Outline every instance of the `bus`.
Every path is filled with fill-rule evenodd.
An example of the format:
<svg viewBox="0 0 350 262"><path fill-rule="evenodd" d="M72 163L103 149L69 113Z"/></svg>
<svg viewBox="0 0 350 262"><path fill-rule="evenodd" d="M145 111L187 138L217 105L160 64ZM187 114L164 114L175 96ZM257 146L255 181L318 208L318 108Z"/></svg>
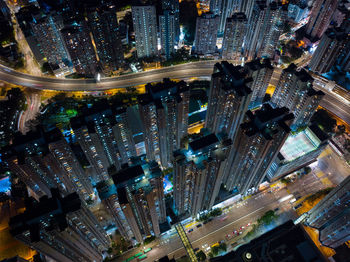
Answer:
<svg viewBox="0 0 350 262"><path fill-rule="evenodd" d="M145 254L143 255L138 257L138 261L139 261L143 260L147 258L147 255Z"/></svg>
<svg viewBox="0 0 350 262"><path fill-rule="evenodd" d="M210 247L215 247L220 245L220 243L218 242L214 244Z"/></svg>
<svg viewBox="0 0 350 262"><path fill-rule="evenodd" d="M142 256L144 254L141 252L136 254L135 253L134 258L136 258Z"/></svg>
<svg viewBox="0 0 350 262"><path fill-rule="evenodd" d="M144 254L145 254L151 251L152 249L153 248L148 248L144 250Z"/></svg>

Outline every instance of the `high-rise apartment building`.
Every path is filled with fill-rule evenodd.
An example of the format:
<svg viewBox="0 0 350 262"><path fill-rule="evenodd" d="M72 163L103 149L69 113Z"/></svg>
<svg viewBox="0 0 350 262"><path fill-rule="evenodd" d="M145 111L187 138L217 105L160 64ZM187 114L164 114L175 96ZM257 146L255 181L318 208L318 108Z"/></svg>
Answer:
<svg viewBox="0 0 350 262"><path fill-rule="evenodd" d="M107 180L99 182L96 187L100 199L102 203L108 211L112 217L119 232L124 239L131 240L134 238L134 234L129 223L128 219L125 215L120 204L119 204L116 187L114 184L112 179Z"/></svg>
<svg viewBox="0 0 350 262"><path fill-rule="evenodd" d="M66 48L67 48L71 58L74 67L77 73L89 76L94 76L98 73L99 69L99 64L91 41L91 37L84 22L82 20L81 25L69 25L62 29L61 32L65 41Z"/></svg>
<svg viewBox="0 0 350 262"><path fill-rule="evenodd" d="M174 186L174 208L177 215L185 217L190 216L196 216L200 211L209 210L213 207L215 200L218 195L223 176L223 167L231 145L231 140L224 137L207 132L207 130L202 130L200 134L191 138L188 144L188 149L182 149L174 152L174 176L173 180Z"/></svg>
<svg viewBox="0 0 350 262"><path fill-rule="evenodd" d="M331 70L331 69L342 54L342 52L346 49L346 45L350 42L350 38L345 30L341 27L334 27L336 28L331 28L326 31L323 35L310 61L309 66L312 71L317 72L321 74L325 73Z"/></svg>
<svg viewBox="0 0 350 262"><path fill-rule="evenodd" d="M97 7L88 9L87 12L88 25L91 31L98 59L101 65L103 71L106 76L110 76L111 73L121 67L123 63L123 49L121 41L121 37L119 31L119 27L117 19L116 10L115 6L101 6L103 5Z"/></svg>
<svg viewBox="0 0 350 262"><path fill-rule="evenodd" d="M350 240L350 209L349 205L350 199L350 177L347 177L336 187L329 193L314 207L307 213L306 223L307 225L318 229L319 233L319 239L322 245L333 248L335 248Z"/></svg>
<svg viewBox="0 0 350 262"><path fill-rule="evenodd" d="M289 2L288 9L288 18L295 22L295 23L299 23L300 22L308 16L309 12L308 5L307 7L307 2L303 0L296 0Z"/></svg>
<svg viewBox="0 0 350 262"><path fill-rule="evenodd" d="M294 64L290 64L289 67L283 70L273 95L271 101L276 107L286 107L293 113L295 118L293 122L292 129L295 130L299 127L303 127L307 126L313 114L316 110L320 102L325 94L321 91L317 91L312 88L313 79L304 69L298 70Z"/></svg>
<svg viewBox="0 0 350 262"><path fill-rule="evenodd" d="M216 45L218 30L219 22L220 17L212 13L205 13L198 17L197 17L195 37L195 53L202 55L207 55L216 53Z"/></svg>
<svg viewBox="0 0 350 262"><path fill-rule="evenodd" d="M11 218L9 222L10 228L10 232L15 238L55 261L68 261L66 262L81 261L87 262L92 261L101 261L103 257L103 253L107 250L110 244L110 240L96 218L82 203L77 193L73 193L61 198L58 189L52 189L51 192L52 197L43 197L37 202L31 199L27 200L26 210L22 213Z"/></svg>
<svg viewBox="0 0 350 262"><path fill-rule="evenodd" d="M64 40L61 34L60 29L62 29L57 22L56 24L55 18L58 19L58 15L52 14L43 15L43 14L36 16L36 19L33 19L31 25L33 33L38 42L42 53L43 53L52 70L57 77L61 77L65 75L73 72L73 67L70 56L65 46Z"/></svg>
<svg viewBox="0 0 350 262"><path fill-rule="evenodd" d="M86 123L82 117L78 117L70 119L71 126L74 131L75 137L77 141L81 147L91 166L93 170L92 179L95 184L100 181L109 179L107 171L108 166L105 166L101 157L101 152L99 152L97 147L96 142L93 136L96 133L91 123Z"/></svg>
<svg viewBox="0 0 350 262"><path fill-rule="evenodd" d="M163 0L162 3L162 7L163 11L167 10L172 12L174 16L174 27L175 41L177 42L179 39L180 33L179 14L180 14L179 7L179 1L177 0Z"/></svg>
<svg viewBox="0 0 350 262"><path fill-rule="evenodd" d="M257 1L254 6L250 19L248 22L248 26L250 29L246 37L246 45L245 50L248 60L251 60L257 57L268 58L274 58L275 50L280 36L283 30L283 24L286 19L287 15L287 9L286 5L281 5L280 3L272 2L268 5L263 1Z"/></svg>
<svg viewBox="0 0 350 262"><path fill-rule="evenodd" d="M143 130L145 142L146 153L149 160L155 160L164 167L168 167L171 162L172 152L180 147L181 138L187 134L189 102L189 88L185 82L174 82L168 79L164 79L163 83L151 84L147 84L146 87L147 93L139 97L139 110L143 126Z"/></svg>
<svg viewBox="0 0 350 262"><path fill-rule="evenodd" d="M31 195L37 199L45 195L51 195L50 188L54 187L58 187L58 182L55 178L53 173L49 172L45 161L48 151L45 140L40 132L28 132L26 136L21 135L15 136L10 150L4 154L3 158L7 164L9 168L20 180L26 184Z"/></svg>
<svg viewBox="0 0 350 262"><path fill-rule="evenodd" d="M224 33L222 51L222 59L234 60L235 64L240 64L243 56L243 48L246 34L247 30L247 19L245 13L234 13L231 17L227 18L226 25Z"/></svg>
<svg viewBox="0 0 350 262"><path fill-rule="evenodd" d="M267 171L283 145L290 132L290 125L293 120L293 114L289 112L288 108L284 107L280 108L273 108L268 104L264 104L261 109L254 112L248 110L245 115L246 119L240 126L230 152L225 170L224 184L227 190L231 191L236 190L242 194L254 192L265 177Z"/></svg>
<svg viewBox="0 0 350 262"><path fill-rule="evenodd" d="M214 14L219 16L218 34L221 35L224 33L227 19L229 17L235 12L238 12L240 4L239 1L235 0L211 0L210 3L210 11Z"/></svg>
<svg viewBox="0 0 350 262"><path fill-rule="evenodd" d="M159 16L159 27L161 43L161 51L165 56L168 60L175 51L176 36L175 25L175 15L171 11L165 10L164 10L162 15Z"/></svg>
<svg viewBox="0 0 350 262"><path fill-rule="evenodd" d="M245 13L246 16L248 20L249 21L251 17L254 7L254 6L256 2L255 0L241 0L240 3L238 11L241 12Z"/></svg>
<svg viewBox="0 0 350 262"><path fill-rule="evenodd" d="M249 86L252 91L251 101L249 107L249 108L253 108L259 106L261 104L266 93L267 88L271 79L274 69L269 59L265 59L261 61L261 59L257 59L244 64L244 69L246 76L252 78L252 81Z"/></svg>
<svg viewBox="0 0 350 262"><path fill-rule="evenodd" d="M241 66L234 66L226 61L214 64L214 70L212 76L208 102L208 109L206 115L205 127L212 131L215 134L223 132L227 134L229 138L234 139L235 134L243 120L244 114L247 110L251 99L251 90L249 86L252 79L247 77L241 72L242 68Z"/></svg>
<svg viewBox="0 0 350 262"><path fill-rule="evenodd" d="M32 132L16 137L11 148L11 152L6 155L6 161L11 171L15 173L27 186L31 195L37 199L45 195L50 196L50 188L57 187L60 189L62 194L77 192L84 201L93 193L91 183L68 144L64 139L58 129L44 134L40 129L38 132Z"/></svg>
<svg viewBox="0 0 350 262"><path fill-rule="evenodd" d="M135 143L132 134L130 125L127 113L127 108L122 108L118 107L112 112L114 112L116 124L113 127L113 131L122 163L127 163L131 157L135 157L137 155L136 152Z"/></svg>
<svg viewBox="0 0 350 262"><path fill-rule="evenodd" d="M306 26L306 34L312 39L320 39L324 33L327 29L331 21L331 19L338 5L339 0L317 0L313 2L313 6L311 10L310 17L308 24Z"/></svg>
<svg viewBox="0 0 350 262"><path fill-rule="evenodd" d="M135 33L135 37L137 54L138 58L155 56L158 54L157 43L157 21L156 10L155 6L144 4L139 1L132 6L132 11L133 25Z"/></svg>
<svg viewBox="0 0 350 262"><path fill-rule="evenodd" d="M150 235L159 236L160 234L160 223L166 222L166 218L164 197L164 193L161 189L162 183L162 173L156 162L152 162L147 164L142 163L132 166L125 167L115 174L112 175L113 180L117 190L117 194L118 202L133 234L136 240L141 243L145 237Z"/></svg>

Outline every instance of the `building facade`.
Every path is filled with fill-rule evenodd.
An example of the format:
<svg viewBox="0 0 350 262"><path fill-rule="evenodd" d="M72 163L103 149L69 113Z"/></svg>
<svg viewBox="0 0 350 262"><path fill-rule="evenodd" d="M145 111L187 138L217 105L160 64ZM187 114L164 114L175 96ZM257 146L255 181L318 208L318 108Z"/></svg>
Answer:
<svg viewBox="0 0 350 262"><path fill-rule="evenodd" d="M333 28L329 29L325 32L321 38L320 42L311 59L309 65L310 69L315 72L322 74L330 71L335 64L337 60L341 56L347 56L348 54L346 46L349 46L350 38L347 32L341 28ZM347 54L342 54L344 50Z"/></svg>
<svg viewBox="0 0 350 262"><path fill-rule="evenodd" d="M116 173L112 175L113 180L117 190L117 194L118 202L132 232L137 242L142 243L145 238L150 235L159 236L160 234L160 223L166 222L166 218L164 196L163 190L160 190L160 185L162 185L162 174L158 164L154 162L147 163L142 163L131 166L127 166Z"/></svg>
<svg viewBox="0 0 350 262"><path fill-rule="evenodd" d="M226 25L224 33L222 51L222 59L234 60L235 64L240 64L243 57L243 49L247 27L248 22L245 13L234 13L231 17L227 18Z"/></svg>
<svg viewBox="0 0 350 262"><path fill-rule="evenodd" d="M202 130L200 134L191 138L188 144L188 149L182 149L174 152L174 194L174 209L176 214L182 217L194 216L203 211L210 210L213 206L216 198L219 192L223 176L223 167L231 145L231 140L208 132L208 130Z"/></svg>
<svg viewBox="0 0 350 262"><path fill-rule="evenodd" d="M206 115L205 127L209 129L216 134L222 132L227 134L229 138L234 139L235 134L243 120L244 114L247 110L251 99L251 90L249 86L252 79L248 78L241 72L242 67L238 66L234 66L226 61L214 65L214 70L212 76L208 102L208 109Z"/></svg>
<svg viewBox="0 0 350 262"><path fill-rule="evenodd" d="M176 31L175 24L176 26L175 14L170 11L166 10L164 10L162 15L159 16L159 27L161 43L162 49L161 47L161 51L165 56L168 60L175 51L176 35Z"/></svg>
<svg viewBox="0 0 350 262"><path fill-rule="evenodd" d="M155 6L149 5L144 5L141 4L137 5L132 5L132 13L133 25L135 33L136 48L137 52L137 57L139 58L155 56L158 54L157 43L157 21L156 10Z"/></svg>
<svg viewBox="0 0 350 262"><path fill-rule="evenodd" d="M177 83L165 78L162 83L146 85L147 94L141 95L139 98L139 110L143 126L143 130L146 152L148 160L155 160L164 167L167 167L171 164L172 152L180 147L181 138L187 134L189 102L189 89L186 83L182 81Z"/></svg>
<svg viewBox="0 0 350 262"><path fill-rule="evenodd" d="M317 91L312 88L313 78L303 69L298 71L297 68L294 64L290 64L289 67L283 70L273 95L271 101L275 106L280 107L287 107L295 116L292 128L294 130L298 129L299 127L303 127L307 126L318 106L325 94L321 91Z"/></svg>
<svg viewBox="0 0 350 262"><path fill-rule="evenodd" d="M101 5L96 8L88 9L87 13L88 25L91 31L95 47L96 47L96 54L101 65L103 73L107 76L110 76L113 72L117 70L122 66L124 57L123 53L123 49L119 29L116 12L116 8L112 6L103 6Z"/></svg>
<svg viewBox="0 0 350 262"><path fill-rule="evenodd" d="M67 49L70 55L73 65L75 69L78 74L82 74L88 76L94 76L98 73L99 69L99 63L98 63L88 30L84 22L81 22L81 25L71 25L67 26L61 30L65 43Z"/></svg>
<svg viewBox="0 0 350 262"><path fill-rule="evenodd" d="M350 240L350 210L349 206L350 198L350 177L347 177L336 187L329 193L314 207L308 212L305 224L319 230L319 239L322 245L333 248L335 248Z"/></svg>
<svg viewBox="0 0 350 262"><path fill-rule="evenodd" d="M10 228L10 232L15 238L48 257L57 261L71 262L76 261L82 261L86 262L93 261L101 261L103 257L103 253L107 250L110 244L110 240L96 218L81 202L77 193L73 193L61 198L58 189L52 189L51 198L45 197L41 198L39 202L33 202L27 201L26 210L22 213L11 218L9 222Z"/></svg>
<svg viewBox="0 0 350 262"><path fill-rule="evenodd" d="M40 14L42 15L35 17L38 19L33 19L31 25L33 33L37 40L40 44L40 48L56 77L62 77L65 75L73 72L73 67L70 56L65 46L64 40L61 34L59 25L54 19L58 17L53 14L44 15Z"/></svg>
<svg viewBox="0 0 350 262"><path fill-rule="evenodd" d="M180 15L179 5L179 1L175 0L163 0L162 3L162 7L163 11L167 10L172 12L174 16L174 27L175 41L177 42L179 40L180 32L179 13Z"/></svg>
<svg viewBox="0 0 350 262"><path fill-rule="evenodd" d="M306 26L306 34L312 39L320 39L327 29L331 21L331 19L338 5L339 0L317 0L313 2L313 3L308 24Z"/></svg>
<svg viewBox="0 0 350 262"><path fill-rule="evenodd" d="M267 170L273 162L288 136L290 132L290 125L293 120L293 115L286 107L280 108L273 108L268 104L264 104L262 108L254 112L247 111L245 121L241 124L234 141L232 147L225 169L228 170L225 174L224 181L225 188L229 191L237 191L242 194L248 194L254 192L265 178Z"/></svg>
<svg viewBox="0 0 350 262"><path fill-rule="evenodd" d="M206 13L197 18L195 36L195 54L206 55L214 54L216 51L216 45L218 30L219 22L220 17L212 13Z"/></svg>
<svg viewBox="0 0 350 262"><path fill-rule="evenodd" d="M247 44L245 48L246 56L249 61L257 57L262 58L274 58L275 50L280 36L283 30L283 24L287 17L287 9L286 5L282 5L276 2L272 2L268 5L263 1L257 1L254 6L248 25L250 29L246 37L246 42Z"/></svg>
<svg viewBox="0 0 350 262"><path fill-rule="evenodd" d="M269 59L265 59L263 60L259 59L255 59L255 60L245 63L244 67L244 71L247 77L252 79L249 85L252 91L251 101L248 109L253 108L261 105L263 101L265 95L273 73L274 69Z"/></svg>

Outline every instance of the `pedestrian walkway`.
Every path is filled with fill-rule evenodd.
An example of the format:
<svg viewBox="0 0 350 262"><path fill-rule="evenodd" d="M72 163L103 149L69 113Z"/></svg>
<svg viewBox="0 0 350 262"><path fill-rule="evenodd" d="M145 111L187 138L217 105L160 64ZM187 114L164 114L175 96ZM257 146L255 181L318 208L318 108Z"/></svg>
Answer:
<svg viewBox="0 0 350 262"><path fill-rule="evenodd" d="M198 262L197 258L195 254L191 244L185 232L181 223L179 223L175 225L175 227L180 238L189 257L191 262Z"/></svg>

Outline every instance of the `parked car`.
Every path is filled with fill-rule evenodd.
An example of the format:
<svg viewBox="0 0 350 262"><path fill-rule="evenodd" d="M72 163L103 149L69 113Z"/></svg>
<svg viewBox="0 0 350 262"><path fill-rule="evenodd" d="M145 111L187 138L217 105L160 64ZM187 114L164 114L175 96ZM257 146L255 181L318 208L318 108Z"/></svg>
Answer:
<svg viewBox="0 0 350 262"><path fill-rule="evenodd" d="M202 224L198 224L196 227L198 228L202 226Z"/></svg>
<svg viewBox="0 0 350 262"><path fill-rule="evenodd" d="M193 231L193 227L192 229L188 230L188 233L191 233Z"/></svg>

